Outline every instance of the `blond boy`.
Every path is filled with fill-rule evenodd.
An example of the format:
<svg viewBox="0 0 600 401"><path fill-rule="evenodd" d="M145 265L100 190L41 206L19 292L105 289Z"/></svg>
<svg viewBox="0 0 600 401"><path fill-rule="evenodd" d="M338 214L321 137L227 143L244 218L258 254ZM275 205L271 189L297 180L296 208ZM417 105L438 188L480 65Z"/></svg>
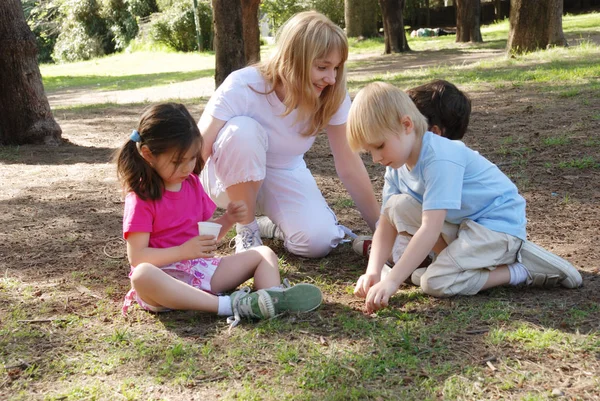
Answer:
<svg viewBox="0 0 600 401"><path fill-rule="evenodd" d="M391 85L377 82L368 85L358 93L351 107L348 122L347 136L351 149L369 151L375 162L397 170L398 187L402 189L402 194L392 196L385 205L374 236L367 270L359 279L355 288L355 295L366 298L367 311L372 312L388 305L389 299L415 270L432 249L438 256L417 281L425 293L435 296L473 295L483 290L502 285L527 285L545 287L560 285L571 289L580 286L582 281L580 274L570 263L526 240L525 200L520 196L516 187L495 165L473 150L427 131L427 122L406 93ZM390 254L397 234L411 237L406 250L385 278L381 279L382 268Z"/></svg>

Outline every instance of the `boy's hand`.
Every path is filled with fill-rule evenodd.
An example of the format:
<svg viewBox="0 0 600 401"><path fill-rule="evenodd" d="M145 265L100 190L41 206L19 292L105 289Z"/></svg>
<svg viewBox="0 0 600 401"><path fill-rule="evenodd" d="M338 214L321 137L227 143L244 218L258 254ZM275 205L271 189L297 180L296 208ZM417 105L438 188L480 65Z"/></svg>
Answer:
<svg viewBox="0 0 600 401"><path fill-rule="evenodd" d="M397 292L399 286L391 280L386 279L374 285L368 292L365 303L368 313L372 313L380 309L384 308L388 306L389 298Z"/></svg>
<svg viewBox="0 0 600 401"><path fill-rule="evenodd" d="M358 280L355 287L354 292L355 295L361 298L365 298L367 295L371 287L380 281L380 274L372 274L366 273L361 275Z"/></svg>
<svg viewBox="0 0 600 401"><path fill-rule="evenodd" d="M235 201L228 204L226 212L229 217L230 221L235 223L243 220L247 217L248 209L244 201Z"/></svg>
<svg viewBox="0 0 600 401"><path fill-rule="evenodd" d="M214 253L217 248L217 241L216 237L209 235L200 235L190 239L180 246L181 251L182 255L182 260L186 260L200 258L210 258L214 257Z"/></svg>

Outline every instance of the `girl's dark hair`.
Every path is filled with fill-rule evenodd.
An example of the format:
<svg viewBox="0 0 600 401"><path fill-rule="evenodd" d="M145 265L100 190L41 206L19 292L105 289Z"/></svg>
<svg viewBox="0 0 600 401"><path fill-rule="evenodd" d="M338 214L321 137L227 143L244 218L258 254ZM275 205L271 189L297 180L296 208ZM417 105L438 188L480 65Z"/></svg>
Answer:
<svg viewBox="0 0 600 401"><path fill-rule="evenodd" d="M141 139L138 143L130 139L119 149L114 158L117 165L117 174L125 191L132 191L143 200L149 199L156 200L161 199L164 188L163 180L154 169L142 156L140 152L142 146L146 146L154 156L175 150L176 161L180 159L193 146L198 146L198 157L193 173L199 174L204 164L201 154L202 144L202 138L196 123L184 105L173 103L165 103L151 106L145 110L141 117L137 130Z"/></svg>
<svg viewBox="0 0 600 401"><path fill-rule="evenodd" d="M406 91L416 105L420 112L427 118L429 127L438 126L442 132L442 136L453 140L458 139L462 139L467 129L469 123L471 110L471 100L465 93L461 91L453 84L444 80L435 80L426 84L409 89Z"/></svg>

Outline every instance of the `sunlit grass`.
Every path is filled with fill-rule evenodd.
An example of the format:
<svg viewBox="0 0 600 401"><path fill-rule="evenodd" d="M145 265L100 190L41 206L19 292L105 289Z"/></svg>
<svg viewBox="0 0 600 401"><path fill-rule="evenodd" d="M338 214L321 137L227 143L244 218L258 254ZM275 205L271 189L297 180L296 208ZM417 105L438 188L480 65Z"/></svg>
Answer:
<svg viewBox="0 0 600 401"><path fill-rule="evenodd" d="M570 86L579 85L583 89L591 90L600 89L600 83L597 78L600 74L600 63L594 60L600 59L600 46L590 42L584 42L577 46L556 48L534 52L513 58L499 57L466 65L441 65L401 71L396 73L391 73L369 76L365 79L349 80L349 87L352 92L370 82L377 81L386 81L403 88L414 86L433 79L445 79L457 84L466 85L473 87L483 84L490 84L497 88L516 87L526 84L538 85L541 90L558 90L561 97L571 97L576 90L579 95L579 89Z"/></svg>

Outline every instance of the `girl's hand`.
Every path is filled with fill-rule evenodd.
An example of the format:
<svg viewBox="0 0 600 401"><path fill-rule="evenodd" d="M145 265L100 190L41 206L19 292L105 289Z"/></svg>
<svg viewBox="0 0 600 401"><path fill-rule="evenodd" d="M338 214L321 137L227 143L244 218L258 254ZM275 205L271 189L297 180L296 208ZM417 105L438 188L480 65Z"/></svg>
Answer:
<svg viewBox="0 0 600 401"><path fill-rule="evenodd" d="M226 213L231 221L235 223L239 222L245 219L248 213L248 208L244 201L235 201L229 203L227 207Z"/></svg>
<svg viewBox="0 0 600 401"><path fill-rule="evenodd" d="M182 255L182 260L196 259L199 258L210 258L214 257L214 253L217 248L217 241L216 237L209 235L200 235L190 239L180 246L181 251Z"/></svg>

